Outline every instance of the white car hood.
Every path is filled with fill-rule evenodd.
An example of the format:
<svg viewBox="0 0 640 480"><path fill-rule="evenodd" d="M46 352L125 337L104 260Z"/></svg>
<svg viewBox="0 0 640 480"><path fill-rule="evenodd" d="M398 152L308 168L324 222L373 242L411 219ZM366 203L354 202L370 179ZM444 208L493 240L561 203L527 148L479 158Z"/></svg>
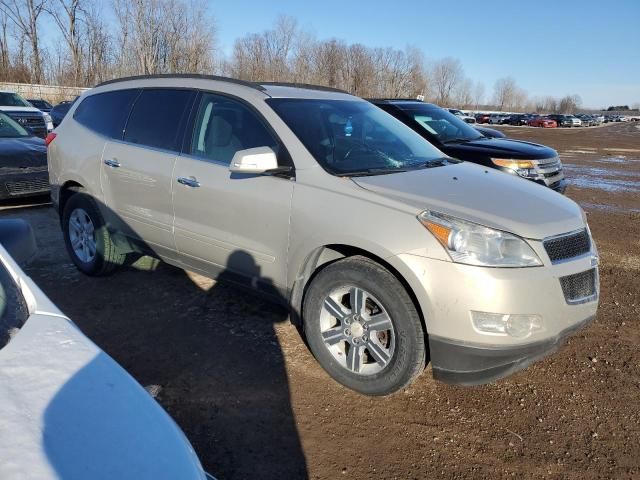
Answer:
<svg viewBox="0 0 640 480"><path fill-rule="evenodd" d="M539 239L579 229L585 227L580 207L570 199L550 189L521 178L493 169L464 162L457 164L393 174L353 178L354 182L360 186L390 199L402 202L415 208L417 213L424 210L433 210L487 226L510 232L529 239Z"/></svg>
<svg viewBox="0 0 640 480"><path fill-rule="evenodd" d="M30 315L20 330L0 352L0 480L57 480L80 479L105 480L205 480L205 474L195 453L181 430L153 398L123 369L92 342L65 316L55 306L20 269L0 245L0 259L22 290Z"/></svg>
<svg viewBox="0 0 640 480"><path fill-rule="evenodd" d="M204 479L204 473L196 456L182 432L151 396L146 392L115 362L91 342L66 318L36 314L30 317L19 333L0 353L0 476L3 480L28 479L64 480L74 478L110 480Z"/></svg>

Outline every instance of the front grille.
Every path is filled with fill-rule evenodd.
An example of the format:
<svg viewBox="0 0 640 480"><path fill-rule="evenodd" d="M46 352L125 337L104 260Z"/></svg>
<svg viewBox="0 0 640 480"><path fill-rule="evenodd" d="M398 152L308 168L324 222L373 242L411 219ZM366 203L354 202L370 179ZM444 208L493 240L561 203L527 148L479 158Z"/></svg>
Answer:
<svg viewBox="0 0 640 480"><path fill-rule="evenodd" d="M592 300L597 295L597 273L595 268L583 272L567 276L561 277L560 282L566 302L570 304L581 303Z"/></svg>
<svg viewBox="0 0 640 480"><path fill-rule="evenodd" d="M591 248L591 241L587 230L585 229L579 231L551 238L543 241L543 245L552 263L556 263L568 259L582 255L589 252Z"/></svg>
<svg viewBox="0 0 640 480"><path fill-rule="evenodd" d="M46 136L47 131L45 122L42 114L27 112L6 112L8 115L22 126L32 129L35 134L39 136Z"/></svg>
<svg viewBox="0 0 640 480"><path fill-rule="evenodd" d="M47 178L42 178L38 179L12 182L6 182L6 187L9 195L14 196L38 193L42 193L48 191L50 187L49 182Z"/></svg>
<svg viewBox="0 0 640 480"><path fill-rule="evenodd" d="M552 172L544 173L544 178L548 178L556 176L562 171L560 170L562 169L558 168L559 169Z"/></svg>

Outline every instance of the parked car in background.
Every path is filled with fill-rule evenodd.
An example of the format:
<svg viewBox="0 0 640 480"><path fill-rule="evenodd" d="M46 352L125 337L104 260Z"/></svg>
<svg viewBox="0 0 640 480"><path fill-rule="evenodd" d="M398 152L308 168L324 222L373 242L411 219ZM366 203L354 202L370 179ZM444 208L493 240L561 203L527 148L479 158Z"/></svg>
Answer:
<svg viewBox="0 0 640 480"><path fill-rule="evenodd" d="M77 268L88 275L105 275L122 264L128 252L146 251L175 265L215 277L227 278L289 304L294 319L301 319L306 340L316 359L336 381L367 395L385 395L409 385L431 360L435 378L462 384L484 383L509 374L556 349L559 341L595 317L598 298L596 254L583 212L574 201L519 177L550 171L560 165L554 150L530 143L488 139L454 115L438 107L416 112L413 119L445 145L486 151L494 166L510 170L511 175L446 156L407 125L370 103L333 88L250 82L206 76L175 75L131 78L107 82L82 95L57 130L48 152L54 208L59 212L67 251ZM513 160L517 148L527 149L527 160ZM427 105L415 100L407 105L422 109ZM336 213L346 212L347 222Z"/></svg>
<svg viewBox="0 0 640 480"><path fill-rule="evenodd" d="M543 116L534 116L528 120L528 125L534 127L551 128L555 128L558 126L556 120Z"/></svg>
<svg viewBox="0 0 640 480"><path fill-rule="evenodd" d="M508 116L504 114L500 114L494 113L489 116L489 122L487 123L493 124L497 124L499 125L503 123Z"/></svg>
<svg viewBox="0 0 640 480"><path fill-rule="evenodd" d="M594 115L594 118L598 125L599 125L605 122L605 116L603 115L598 114Z"/></svg>
<svg viewBox="0 0 640 480"><path fill-rule="evenodd" d="M53 129L53 126L49 114L41 112L39 109L33 106L19 95L10 91L0 91L0 111L8 115L22 126L27 127L36 135L42 138L46 137L47 133Z"/></svg>
<svg viewBox="0 0 640 480"><path fill-rule="evenodd" d="M47 154L45 141L24 128L5 113L0 112L0 199L40 195L48 193L50 189L47 165Z"/></svg>
<svg viewBox="0 0 640 480"><path fill-rule="evenodd" d="M486 137L491 138L506 138L506 136L503 132L499 130L486 127L482 127L477 125L473 125L474 128L479 132Z"/></svg>
<svg viewBox="0 0 640 480"><path fill-rule="evenodd" d="M531 117L531 115L525 114L517 114L515 115L511 115L509 118L509 125L516 126L524 126L528 125L528 122Z"/></svg>
<svg viewBox="0 0 640 480"><path fill-rule="evenodd" d="M111 358L85 336L72 321L59 310L21 269L16 261L26 262L36 254L36 242L32 231L27 222L19 220L0 220L0 349L0 416L3 430L0 436L0 478L7 480L28 478L47 480L83 479L104 480L205 480L206 476L193 449L180 429L159 404L125 371Z"/></svg>
<svg viewBox="0 0 640 480"><path fill-rule="evenodd" d="M485 124L490 123L490 114L484 113L477 113L475 117L478 124Z"/></svg>
<svg viewBox="0 0 640 480"><path fill-rule="evenodd" d="M46 113L50 112L53 107L50 103L43 99L26 99L29 103L43 112Z"/></svg>
<svg viewBox="0 0 640 480"><path fill-rule="evenodd" d="M77 99L77 97L72 101L64 101L60 103L53 107L50 113L52 120L54 128L58 127L71 107Z"/></svg>
<svg viewBox="0 0 640 480"><path fill-rule="evenodd" d="M598 125L594 117L588 114L583 114L581 115L576 115L576 116L581 122L582 126L587 127L594 126Z"/></svg>
<svg viewBox="0 0 640 480"><path fill-rule="evenodd" d="M571 122L571 126L574 127L578 127L582 126L582 122L580 119L573 115L567 115L567 116Z"/></svg>
<svg viewBox="0 0 640 480"><path fill-rule="evenodd" d="M556 114L551 114L546 117L555 121L558 127L572 127L574 124L572 120L568 115Z"/></svg>
<svg viewBox="0 0 640 480"><path fill-rule="evenodd" d="M456 109L448 109L449 112L457 116L461 119L467 123L471 123L473 124L477 122L475 118L472 116L466 114L460 110Z"/></svg>
<svg viewBox="0 0 640 480"><path fill-rule="evenodd" d="M464 123L457 117L435 105L414 101L374 100L373 103L400 120L422 136L444 153L452 157L497 169L528 179L561 192L567 189L561 163L557 152L551 148L536 144L505 138L486 138L476 129Z"/></svg>

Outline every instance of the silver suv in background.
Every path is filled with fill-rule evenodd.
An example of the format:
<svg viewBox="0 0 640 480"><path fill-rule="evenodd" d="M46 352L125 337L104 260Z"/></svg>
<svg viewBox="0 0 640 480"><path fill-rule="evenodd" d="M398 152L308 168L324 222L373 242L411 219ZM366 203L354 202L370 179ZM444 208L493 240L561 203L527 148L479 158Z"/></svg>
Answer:
<svg viewBox="0 0 640 480"><path fill-rule="evenodd" d="M87 275L106 275L136 253L150 254L177 266L256 289L290 306L293 321L300 322L313 355L335 380L366 395L385 395L408 385L431 361L434 378L461 384L485 383L509 374L559 347L563 338L595 317L599 293L597 255L583 212L576 203L550 190L499 171L451 159L398 120L365 100L324 87L250 83L217 77L174 75L130 78L107 82L89 91L72 106L49 145L49 167L53 201L60 214L67 249L74 264Z"/></svg>
<svg viewBox="0 0 640 480"><path fill-rule="evenodd" d="M0 110L12 118L22 126L29 128L33 134L42 138L46 137L49 131L53 130L53 124L50 115L41 111L17 94L10 91L0 90Z"/></svg>

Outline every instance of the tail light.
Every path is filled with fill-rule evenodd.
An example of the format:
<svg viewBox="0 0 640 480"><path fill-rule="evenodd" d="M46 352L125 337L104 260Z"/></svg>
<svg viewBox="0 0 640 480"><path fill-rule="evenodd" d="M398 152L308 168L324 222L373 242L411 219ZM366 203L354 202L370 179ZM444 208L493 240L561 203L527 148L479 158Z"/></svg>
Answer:
<svg viewBox="0 0 640 480"><path fill-rule="evenodd" d="M52 141L57 137L56 133L52 132L51 132L46 136L45 141L45 145L48 147Z"/></svg>

